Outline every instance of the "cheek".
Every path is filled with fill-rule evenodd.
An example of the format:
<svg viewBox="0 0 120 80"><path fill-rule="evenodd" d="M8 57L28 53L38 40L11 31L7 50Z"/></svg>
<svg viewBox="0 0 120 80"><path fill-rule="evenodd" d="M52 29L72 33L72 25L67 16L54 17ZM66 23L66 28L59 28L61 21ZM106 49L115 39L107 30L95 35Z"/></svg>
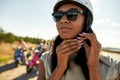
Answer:
<svg viewBox="0 0 120 80"><path fill-rule="evenodd" d="M79 33L82 31L83 27L83 25L76 25L76 29L75 27L76 32L80 32Z"/></svg>
<svg viewBox="0 0 120 80"><path fill-rule="evenodd" d="M79 18L76 22L76 26L79 28L77 28L80 34L82 31L84 26L85 18L81 16L81 18Z"/></svg>
<svg viewBox="0 0 120 80"><path fill-rule="evenodd" d="M79 21L78 23L72 25L74 25L74 33L75 31L77 35L78 34L82 32L84 25L84 23Z"/></svg>

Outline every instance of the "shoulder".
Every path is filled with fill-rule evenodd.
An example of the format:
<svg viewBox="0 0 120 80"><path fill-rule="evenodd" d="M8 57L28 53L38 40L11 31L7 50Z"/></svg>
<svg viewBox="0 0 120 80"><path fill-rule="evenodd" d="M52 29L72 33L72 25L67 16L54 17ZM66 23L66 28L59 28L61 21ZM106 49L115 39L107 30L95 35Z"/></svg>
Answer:
<svg viewBox="0 0 120 80"><path fill-rule="evenodd" d="M118 66L116 67L120 68L120 62L116 60L115 60L109 56L100 55L99 59L100 63L104 64L110 67Z"/></svg>
<svg viewBox="0 0 120 80"><path fill-rule="evenodd" d="M120 73L120 62L119 62L108 56L106 56L100 55L100 59L99 57L100 61L100 65L98 66L100 66L100 70L103 75L104 73L103 77L104 76L106 75L106 79L104 80L108 79L106 80L114 80Z"/></svg>
<svg viewBox="0 0 120 80"><path fill-rule="evenodd" d="M51 52L50 51L46 51L48 52L44 52L41 56L40 59L42 60L45 70L45 75L47 80L51 75Z"/></svg>
<svg viewBox="0 0 120 80"><path fill-rule="evenodd" d="M49 51L42 53L41 57L40 58L43 62L46 61L50 60L51 56L51 52Z"/></svg>

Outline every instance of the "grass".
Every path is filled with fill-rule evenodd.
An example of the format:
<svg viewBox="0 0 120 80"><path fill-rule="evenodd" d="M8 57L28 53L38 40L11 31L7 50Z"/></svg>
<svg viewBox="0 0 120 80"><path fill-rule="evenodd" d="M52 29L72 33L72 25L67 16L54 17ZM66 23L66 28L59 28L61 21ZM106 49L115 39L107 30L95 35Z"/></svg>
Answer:
<svg viewBox="0 0 120 80"><path fill-rule="evenodd" d="M13 59L13 57L9 57L5 58L6 57L2 58L4 57L0 57L0 63L7 63L8 61Z"/></svg>
<svg viewBox="0 0 120 80"><path fill-rule="evenodd" d="M1 42L0 45L0 64L6 64L8 61L13 59L13 56L14 52L13 48L17 46L17 43L16 42L12 44L3 42Z"/></svg>
<svg viewBox="0 0 120 80"><path fill-rule="evenodd" d="M10 43L0 42L0 64L6 64L9 60L13 60L14 52L14 51L18 46L18 42L15 42L11 44ZM28 43L27 44L30 48L32 46L36 46L36 45Z"/></svg>

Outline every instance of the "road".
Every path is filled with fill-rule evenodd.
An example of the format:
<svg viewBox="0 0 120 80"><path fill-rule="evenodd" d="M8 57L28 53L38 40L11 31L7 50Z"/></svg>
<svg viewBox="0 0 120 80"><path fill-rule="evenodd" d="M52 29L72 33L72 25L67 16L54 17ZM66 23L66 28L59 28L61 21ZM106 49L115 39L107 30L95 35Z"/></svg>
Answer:
<svg viewBox="0 0 120 80"><path fill-rule="evenodd" d="M27 74L26 72L26 68L25 65L21 65L17 67L14 66L14 63L10 63L4 66L1 66L0 69L0 80L36 80L37 78L37 73L38 73L37 69L34 69L31 73Z"/></svg>
<svg viewBox="0 0 120 80"><path fill-rule="evenodd" d="M0 66L0 80L36 80L37 78L37 74L38 76L37 71L35 68L30 74L28 74L26 73L26 69L25 65L21 65L17 67L15 67L14 63L9 63L9 64L2 66ZM107 56L108 55L114 59L118 61L120 61L120 52L119 54L117 53L103 52L103 54Z"/></svg>

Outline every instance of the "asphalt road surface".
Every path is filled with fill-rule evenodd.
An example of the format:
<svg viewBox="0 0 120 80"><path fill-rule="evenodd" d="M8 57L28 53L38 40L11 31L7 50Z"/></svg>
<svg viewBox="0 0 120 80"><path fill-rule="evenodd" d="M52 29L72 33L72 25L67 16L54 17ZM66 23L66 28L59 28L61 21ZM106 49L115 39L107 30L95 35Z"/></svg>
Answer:
<svg viewBox="0 0 120 80"><path fill-rule="evenodd" d="M6 65L2 66L0 66L0 80L36 80L37 79L38 71L37 69L33 69L29 74L27 73L26 72L26 66L25 65L21 65L17 67L16 68L13 62Z"/></svg>
<svg viewBox="0 0 120 80"><path fill-rule="evenodd" d="M26 66L25 65L21 65L17 67L14 66L16 65L12 62L6 65L0 66L0 80L36 80L37 79L38 71L37 69L32 70L32 72L28 74L26 72ZM120 53L114 53L104 52L104 55L108 56L106 55L108 55L114 59L118 61L120 61Z"/></svg>

